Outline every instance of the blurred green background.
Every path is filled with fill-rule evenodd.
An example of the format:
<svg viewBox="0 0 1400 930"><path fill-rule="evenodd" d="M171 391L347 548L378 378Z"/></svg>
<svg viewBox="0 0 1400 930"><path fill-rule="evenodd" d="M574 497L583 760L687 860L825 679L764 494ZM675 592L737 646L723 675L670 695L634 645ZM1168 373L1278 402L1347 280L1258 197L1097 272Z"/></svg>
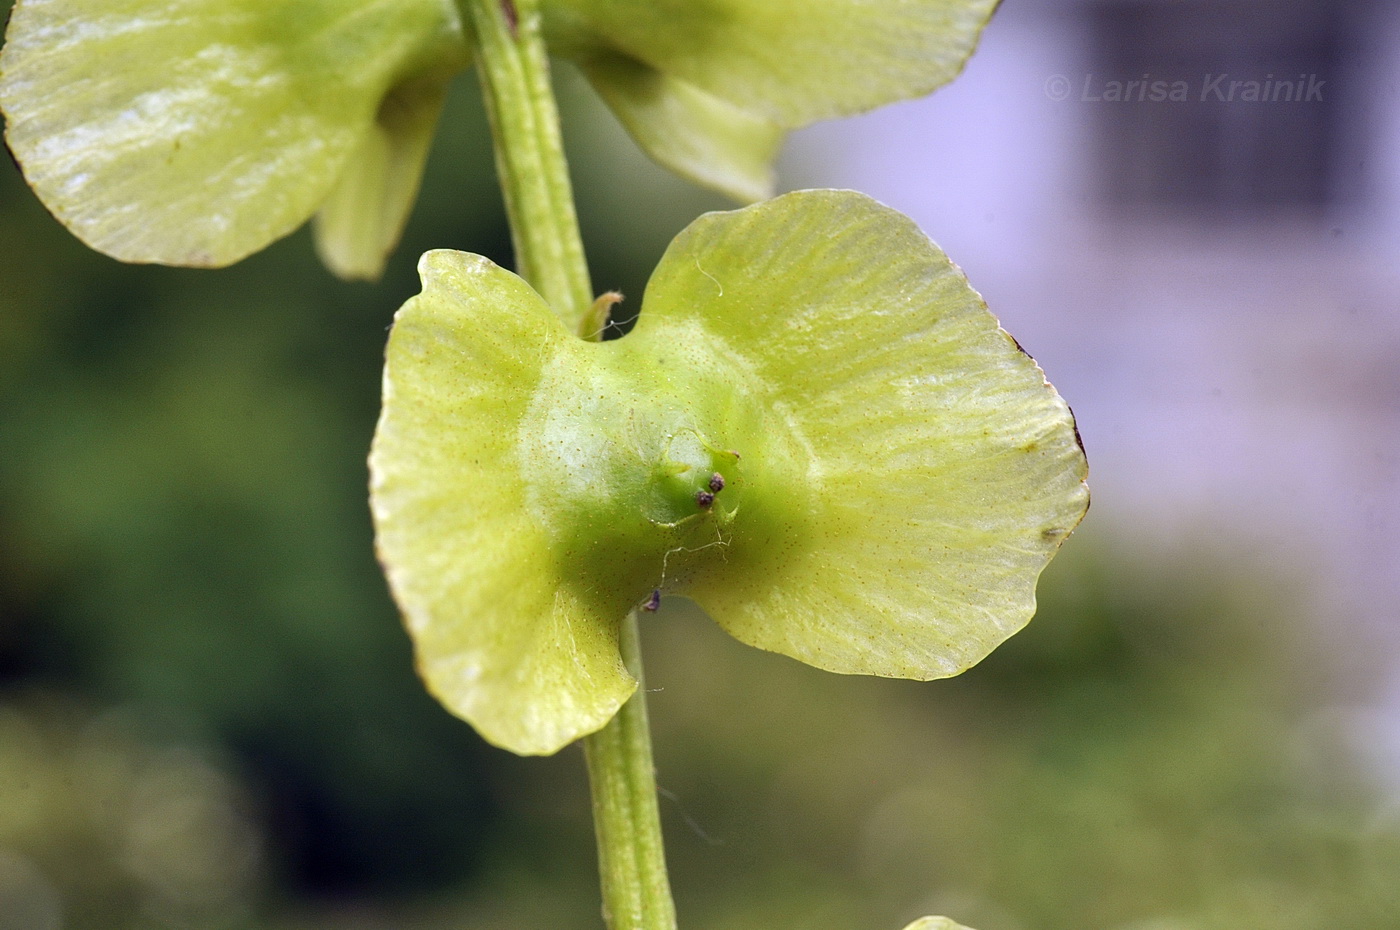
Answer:
<svg viewBox="0 0 1400 930"><path fill-rule="evenodd" d="M336 283L316 262L305 230L231 269L209 272L122 265L87 251L44 212L8 162L0 172L0 930L601 928L582 753L525 761L488 747L425 695L372 553L364 461L377 410L381 351L393 309L417 289L413 257L429 247L466 247L508 264L509 245L471 75L454 90L411 227L381 284ZM947 913L980 930L1394 930L1400 926L1400 810L1357 756L1350 722L1326 709L1357 694L1351 663L1295 611L1307 572L1236 571L1224 540L1213 557L1134 548L1111 517L1096 511L1045 576L1040 617L980 667L954 681L924 684L835 677L737 645L684 603L668 603L644 629L672 876L684 926L698 930L890 928L926 913ZM596 284L637 298L666 241L700 211L727 206L647 165L570 74L562 75L565 118Z"/></svg>

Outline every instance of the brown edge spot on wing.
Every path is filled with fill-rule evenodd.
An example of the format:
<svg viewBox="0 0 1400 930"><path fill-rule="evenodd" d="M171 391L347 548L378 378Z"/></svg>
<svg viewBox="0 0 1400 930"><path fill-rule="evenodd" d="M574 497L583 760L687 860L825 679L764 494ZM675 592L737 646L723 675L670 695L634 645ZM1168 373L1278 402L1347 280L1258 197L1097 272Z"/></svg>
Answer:
<svg viewBox="0 0 1400 930"><path fill-rule="evenodd" d="M1077 424L1077 419L1070 405L1066 401L1066 408L1069 412L1074 438L1077 445L1081 453L1085 456L1087 470L1087 453L1079 430Z"/></svg>
<svg viewBox="0 0 1400 930"><path fill-rule="evenodd" d="M1028 352L1024 348L1014 336L1008 331L998 325L998 329L1015 348L1020 353L1025 356L1033 362L1035 362L1034 357Z"/></svg>
<svg viewBox="0 0 1400 930"><path fill-rule="evenodd" d="M1088 480L1089 466L1087 453L1077 423L1077 419L1071 407L1066 400L1065 407L1069 414L1074 440L1080 452L1084 465L1084 472L1081 482L1085 486L1086 496L1085 507L1074 527L1065 533L1065 539L1077 527L1087 514L1092 504L1093 497L1088 488Z"/></svg>

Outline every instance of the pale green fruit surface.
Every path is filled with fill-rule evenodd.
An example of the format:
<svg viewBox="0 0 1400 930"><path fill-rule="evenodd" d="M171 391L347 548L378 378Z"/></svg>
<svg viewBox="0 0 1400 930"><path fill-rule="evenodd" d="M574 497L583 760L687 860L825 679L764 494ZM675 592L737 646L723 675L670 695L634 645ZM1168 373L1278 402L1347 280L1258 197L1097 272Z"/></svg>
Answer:
<svg viewBox="0 0 1400 930"><path fill-rule="evenodd" d="M321 249L336 270L349 276L374 277L399 233L415 194L447 78L466 64L466 49L456 6L444 0L17 0L0 54L0 106L7 118L7 141L30 184L50 211L91 247L122 260L196 266L226 266L295 230L330 198L332 212L321 230Z"/></svg>
<svg viewBox="0 0 1400 930"><path fill-rule="evenodd" d="M974 664L1032 617L1036 577L1087 508L1086 465L1069 409L1033 362L1003 330L958 269L904 216L862 195L839 190L794 193L745 210L701 217L674 241L650 281L635 337L684 325L701 326L716 352L743 358L754 381L748 392L807 452L802 478L780 498L785 532L775 539L735 533L723 571L698 578L687 592L736 638L828 670L920 679L955 675Z"/></svg>
<svg viewBox="0 0 1400 930"><path fill-rule="evenodd" d="M579 57L578 65L626 130L654 160L690 180L746 203L770 196L775 185L773 165L786 132L780 126L682 80L625 56L593 54Z"/></svg>
<svg viewBox="0 0 1400 930"><path fill-rule="evenodd" d="M970 929L945 917L925 917L908 925L904 930L970 930Z"/></svg>
<svg viewBox="0 0 1400 930"><path fill-rule="evenodd" d="M31 186L51 212L92 248L126 261L202 266L229 265L292 231L319 210L316 246L328 265L342 277L376 278L401 232L417 192L448 78L466 65L468 54L457 5L445 0L17 0L0 57L0 107L7 117L7 139ZM706 0L544 0L540 3L552 51L574 59L640 145L660 164L743 201L759 200L774 188L772 164L787 129L929 92L954 77L971 52L996 0Z"/></svg>
<svg viewBox="0 0 1400 930"><path fill-rule="evenodd" d="M548 753L603 725L636 687L617 656L618 622L655 590L691 596L738 639L830 670L923 679L956 675L1030 619L1037 575L1087 508L1086 467L1069 410L942 253L904 217L858 193L813 190L698 220L676 239L652 277L633 333L601 345L572 337L528 285L477 255L431 252L421 262L425 290L400 310L388 346L382 414L371 457L372 499L379 549L431 691L491 741L520 753Z"/></svg>
<svg viewBox="0 0 1400 930"><path fill-rule="evenodd" d="M316 250L327 266L341 278L371 280L379 277L406 224L415 201L446 92L446 84L437 76L398 87L382 101L376 118L349 159L335 185L315 216Z"/></svg>
<svg viewBox="0 0 1400 930"><path fill-rule="evenodd" d="M542 6L551 48L579 61L585 72L642 147L659 162L689 178L740 199L753 200L772 192L771 162L785 130L926 94L956 77L973 49L998 0L646 0L544 0Z"/></svg>

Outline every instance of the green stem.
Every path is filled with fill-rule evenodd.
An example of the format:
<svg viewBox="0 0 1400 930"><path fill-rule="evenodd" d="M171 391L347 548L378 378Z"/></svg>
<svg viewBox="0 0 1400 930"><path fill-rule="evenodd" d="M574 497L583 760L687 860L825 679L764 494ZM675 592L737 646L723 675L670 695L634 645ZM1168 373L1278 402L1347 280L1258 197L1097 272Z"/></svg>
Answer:
<svg viewBox="0 0 1400 930"><path fill-rule="evenodd" d="M576 214L542 34L538 0L462 0L475 31L478 71L495 144L495 158L512 235L518 273L535 287L574 332L579 330L594 299Z"/></svg>
<svg viewBox="0 0 1400 930"><path fill-rule="evenodd" d="M539 291L572 330L588 338L600 338L598 318L616 298L606 294L595 306L573 201L536 0L461 0L475 31L479 72L493 134L497 167L503 189L519 273ZM585 740L599 854L604 913L611 930L676 930L676 920L664 858L635 610L622 621L620 644L623 660L639 684L635 693L608 725Z"/></svg>
<svg viewBox="0 0 1400 930"><path fill-rule="evenodd" d="M638 682L637 691L608 725L585 740L602 879L605 917L611 930L676 930L676 916L665 865L641 660L636 610L629 613L622 624L620 642L623 660Z"/></svg>

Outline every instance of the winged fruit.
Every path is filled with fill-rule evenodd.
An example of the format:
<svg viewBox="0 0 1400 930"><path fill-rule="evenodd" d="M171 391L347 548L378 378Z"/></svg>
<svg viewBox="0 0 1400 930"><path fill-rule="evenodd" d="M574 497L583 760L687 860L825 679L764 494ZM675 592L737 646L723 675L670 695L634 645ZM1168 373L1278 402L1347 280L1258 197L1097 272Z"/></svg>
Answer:
<svg viewBox="0 0 1400 930"><path fill-rule="evenodd" d="M1086 467L1070 411L950 262L907 218L858 193L806 190L734 212L703 215L673 242L650 280L635 329L620 340L592 344L570 334L528 284L480 256L438 250L422 258L423 292L400 309L388 343L382 412L371 455L372 500L379 550L430 689L490 741L520 753L549 753L605 724L636 687L617 654L619 621L658 592L691 597L733 636L832 671L923 679L957 675L1030 619L1037 576L1087 508Z"/></svg>
<svg viewBox="0 0 1400 930"><path fill-rule="evenodd" d="M37 195L62 223L92 248L125 261L216 267L236 262L316 217L317 248L332 271L349 278L377 278L411 213L449 81L470 64L469 38L457 2L445 0L16 0L0 58L0 107L7 117L7 142ZM512 0L519 34L547 32L550 52L574 59L642 147L672 170L745 201L771 192L773 159L787 129L928 92L955 76L977 40L995 0L706 0Z"/></svg>

